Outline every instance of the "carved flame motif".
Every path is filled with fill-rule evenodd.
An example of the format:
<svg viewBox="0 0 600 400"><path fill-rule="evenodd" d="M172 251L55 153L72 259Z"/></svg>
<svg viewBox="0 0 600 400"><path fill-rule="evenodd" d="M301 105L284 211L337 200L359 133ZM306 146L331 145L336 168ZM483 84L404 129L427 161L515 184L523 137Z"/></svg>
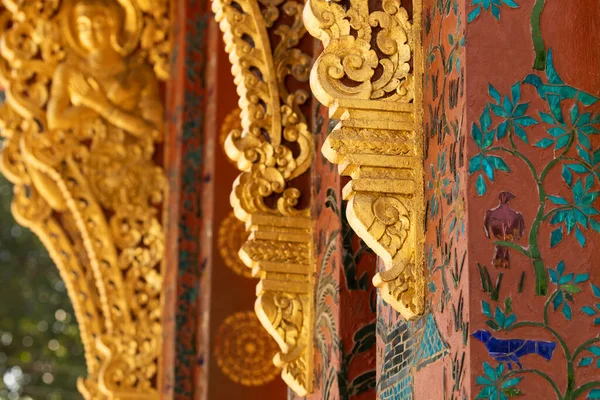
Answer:
<svg viewBox="0 0 600 400"><path fill-rule="evenodd" d="M213 8L223 33L240 101L242 129L232 129L225 142L226 154L236 163L241 173L236 180L230 198L236 217L245 223L250 236L239 253L242 260L261 280L257 288L256 312L262 324L279 345L280 349L273 362L282 369L282 377L297 394L304 396L312 390L312 355L313 273L314 269L312 252L313 224L309 209L297 209L301 191L289 186L289 182L305 173L310 167L314 153L314 145L300 107L308 98L308 92L296 88L308 81L311 58L298 48L299 42L306 32L301 21L302 3L294 0L213 0Z"/></svg>
<svg viewBox="0 0 600 400"><path fill-rule="evenodd" d="M357 233L385 262L387 270L376 275L372 282L380 288L382 297L407 319L417 318L424 310L425 284L424 267L424 216L422 102L422 58L420 40L421 0L412 0L412 16L408 13L399 0L384 0L378 3L365 0L308 0L304 10L304 21L309 32L323 42L324 50L311 71L311 87L316 98L330 109L330 116L341 120L323 145L322 152L332 162L338 164L340 173L352 178L344 190L345 199L349 200L347 211L349 223Z"/></svg>
<svg viewBox="0 0 600 400"><path fill-rule="evenodd" d="M1 163L2 171L15 185L12 209L17 221L33 230L42 240L60 270L76 313L86 354L88 377L79 381L79 388L85 399L158 399L156 383L161 334L161 298L162 279L160 267L164 252L164 232L158 216L166 183L163 169L153 163L154 147L161 138L163 107L159 98L157 77L166 78L169 51L167 0L59 0L49 1L5 0L0 51L0 80L6 91L7 101L0 108L0 133L5 139Z"/></svg>

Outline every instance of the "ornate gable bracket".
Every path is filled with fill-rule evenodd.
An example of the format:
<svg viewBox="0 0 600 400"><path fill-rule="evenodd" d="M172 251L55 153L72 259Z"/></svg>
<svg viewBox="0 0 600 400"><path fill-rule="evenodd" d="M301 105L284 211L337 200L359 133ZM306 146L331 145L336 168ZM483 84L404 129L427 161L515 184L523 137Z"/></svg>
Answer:
<svg viewBox="0 0 600 400"><path fill-rule="evenodd" d="M299 44L306 32L301 19L303 3L293 0L213 0L213 9L224 36L240 101L242 129L233 129L225 141L225 149L230 159L235 162L241 172L234 184L230 199L236 217L245 223L249 236L239 253L243 262L253 270L253 276L259 278L255 310L263 326L279 345L280 351L272 361L282 369L282 378L298 395L305 396L312 391L313 368L312 364L314 296L313 223L309 209L297 208L302 193L293 184L295 179L305 174L310 167L314 154L314 144L301 108L309 96L307 91L299 88L308 87L309 69L311 57L301 51Z"/></svg>
<svg viewBox="0 0 600 400"><path fill-rule="evenodd" d="M383 298L407 319L414 319L423 314L425 295L424 256L424 204L422 101L421 85L423 70L420 46L421 0L412 0L412 16L408 13L399 0L383 0L376 9L370 9L374 3L367 0L344 0L340 1L308 0L304 10L304 21L309 33L323 42L324 50L313 67L310 80L313 93L319 101L329 108L331 117L340 121L323 145L322 152L329 161L338 165L340 174L353 178L344 189L344 197L348 202L347 212L349 223L357 233L384 261L386 269L375 276L372 283L380 289Z"/></svg>
<svg viewBox="0 0 600 400"><path fill-rule="evenodd" d="M264 328L275 339L281 350L275 357L273 361L276 366L282 368L282 378L298 395L304 396L311 392L313 347L312 334L314 301L313 296L313 272L312 257L313 223L310 218L254 215L245 222L251 235L240 251L240 256L247 266L253 268L253 276L261 278L256 290L257 300L255 304L255 311Z"/></svg>
<svg viewBox="0 0 600 400"><path fill-rule="evenodd" d="M169 50L169 0L149 2L140 0L59 0L49 1L3 0L5 10L0 19L0 81L6 92L6 102L0 106L0 133L4 140L0 166L3 174L14 183L13 213L18 222L34 231L48 249L64 280L78 320L87 363L88 377L79 381L79 389L85 399L158 399L157 375L162 325L161 300L164 234L159 214L166 182L162 168L153 161L155 147L161 139L163 106L159 95L158 80L167 78Z"/></svg>

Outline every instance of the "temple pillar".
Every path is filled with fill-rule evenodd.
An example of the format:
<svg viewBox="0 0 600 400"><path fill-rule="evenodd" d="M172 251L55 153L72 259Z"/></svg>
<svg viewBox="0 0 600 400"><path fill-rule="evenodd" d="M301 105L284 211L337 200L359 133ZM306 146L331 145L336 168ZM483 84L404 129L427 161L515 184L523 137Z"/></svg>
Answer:
<svg viewBox="0 0 600 400"><path fill-rule="evenodd" d="M596 167L598 150L600 79L596 71L600 61L600 49L591 42L590 32L596 32L600 10L594 2L560 3L540 1L533 2L507 1L499 5L472 5L470 1L424 2L423 42L425 65L424 91L426 147L426 268L432 280L429 286L430 316L441 332L440 340L433 340L426 321L420 352L432 354L444 344L446 356L414 371L414 399L537 397L547 399L600 399L600 382L598 378L598 341L600 274L593 260L598 256L598 178ZM394 383L380 398L399 398L389 393L405 393L401 383ZM423 356L419 353L415 359L421 364Z"/></svg>
<svg viewBox="0 0 600 400"><path fill-rule="evenodd" d="M599 244L597 158L599 146L600 77L596 71L600 61L600 49L594 42L600 10L594 1L563 3L538 0L534 2L503 2L501 7L486 8L465 4L466 39L463 58L466 122L462 127L466 144L463 155L449 151L448 156L457 159L465 177L467 254L468 284L468 308L462 319L469 324L468 367L463 385L472 397L492 398L496 386L507 398L519 395L553 399L600 399L600 383L598 366L600 273L595 264ZM503 357L507 343L520 349ZM462 36L453 34L453 43L461 45ZM454 95L448 85L448 108Z"/></svg>
<svg viewBox="0 0 600 400"><path fill-rule="evenodd" d="M353 178L343 193L355 209L347 212L353 228L380 257L377 314L377 396L381 399L493 399L526 396L551 399L600 399L599 363L600 273L594 265L599 240L598 181L600 110L600 49L592 43L600 10L592 0L574 3L535 1L403 1L410 26L395 1L379 4L365 1L334 3L311 0L304 14L309 32L326 46L313 70L312 91L339 122L323 148L323 154L339 167L339 173ZM424 224L424 241L407 244L416 253L424 250L422 274L426 283L423 308L419 307L418 281L408 279L421 273L420 267L394 281L386 279L399 263L405 268L411 256L398 256L390 247L365 220L368 211L360 206L364 194L400 199L408 210L404 227ZM405 128L418 134L421 127L424 140L422 168L425 212L423 219L412 218L409 189L394 186L394 169L408 168L418 173L419 167L393 155L391 144L408 143ZM397 106L398 99L381 91L385 71L393 66L401 45L411 47L410 70L395 83L409 106ZM418 122L422 105L422 123L413 125L385 124L377 113L387 113L389 121ZM391 298L388 284L396 284L397 297ZM378 141L390 140L387 148L377 149ZM392 34L402 26L407 37ZM375 181L387 177L387 188ZM400 216L405 208L389 205L397 211ZM396 231L391 239L404 237ZM363 138L354 128L363 128ZM364 19L348 18L357 13ZM415 96L408 95L413 84Z"/></svg>
<svg viewBox="0 0 600 400"><path fill-rule="evenodd" d="M169 82L168 124L169 128L166 161L171 181L169 203L165 209L168 223L168 257L166 265L165 304L165 336L163 352L162 399L228 399L237 397L246 399L281 398L286 397L286 386L279 376L280 370L271 362L277 351L277 344L263 329L253 309L256 281L236 253L247 238L244 224L236 219L229 204L230 188L239 172L223 151L225 139L230 130L239 128L241 123L236 93L224 44L208 2L186 2L174 4L176 18L173 66L175 79Z"/></svg>

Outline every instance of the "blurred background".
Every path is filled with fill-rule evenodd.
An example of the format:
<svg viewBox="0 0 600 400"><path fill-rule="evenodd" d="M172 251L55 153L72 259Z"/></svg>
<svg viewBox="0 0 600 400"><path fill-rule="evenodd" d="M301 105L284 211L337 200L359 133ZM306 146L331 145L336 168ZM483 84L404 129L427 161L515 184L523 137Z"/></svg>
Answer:
<svg viewBox="0 0 600 400"><path fill-rule="evenodd" d="M24 399L45 400L82 399L76 388L78 376L86 376L84 357L77 324L64 284L57 269L42 244L32 232L18 225L11 216L12 185L0 175L0 400L15 400Z"/></svg>

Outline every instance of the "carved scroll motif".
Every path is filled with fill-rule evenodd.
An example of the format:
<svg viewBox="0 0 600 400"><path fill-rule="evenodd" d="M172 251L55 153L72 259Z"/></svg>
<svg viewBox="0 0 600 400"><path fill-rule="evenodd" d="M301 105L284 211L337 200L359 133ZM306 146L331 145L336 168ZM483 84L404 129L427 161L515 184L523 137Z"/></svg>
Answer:
<svg viewBox="0 0 600 400"><path fill-rule="evenodd" d="M310 80L313 93L320 102L330 108L330 117L341 120L323 145L322 152L332 162L339 165L339 172L352 178L344 190L344 197L348 201L347 213L350 224L357 233L385 262L386 270L376 275L372 282L380 289L382 297L407 319L417 318L424 310L425 284L424 270L424 218L422 96L421 84L423 71L420 40L421 0L412 0L412 15L403 7L400 0L384 0L378 3L365 0L308 0L304 10L304 22L310 34L322 41L324 50L313 67Z"/></svg>
<svg viewBox="0 0 600 400"><path fill-rule="evenodd" d="M157 374L161 335L161 264L164 252L164 234L159 212L166 183L164 172L153 160L155 146L161 139L163 107L159 96L157 78L166 78L170 48L168 11L170 6L167 0L51 0L47 1L3 0L6 11L1 16L2 35L0 41L0 80L6 92L6 101L0 108L0 132L4 140L1 163L2 172L14 185L13 213L18 222L34 231L48 249L66 284L79 324L86 357L88 377L79 381L79 388L85 399L158 399Z"/></svg>
<svg viewBox="0 0 600 400"><path fill-rule="evenodd" d="M223 33L240 101L242 129L233 129L225 141L226 152L241 172L235 182L230 199L236 216L245 223L249 236L239 253L244 262L260 280L257 289L256 312L263 326L278 343L280 350L273 362L281 368L284 381L300 396L310 393L312 385L313 313L313 223L309 209L297 208L301 193L289 183L305 173L310 167L314 153L314 145L300 106L308 99L308 92L296 88L308 85L310 57L299 49L299 42L306 32L301 21L302 3L292 0L213 0L213 8Z"/></svg>

